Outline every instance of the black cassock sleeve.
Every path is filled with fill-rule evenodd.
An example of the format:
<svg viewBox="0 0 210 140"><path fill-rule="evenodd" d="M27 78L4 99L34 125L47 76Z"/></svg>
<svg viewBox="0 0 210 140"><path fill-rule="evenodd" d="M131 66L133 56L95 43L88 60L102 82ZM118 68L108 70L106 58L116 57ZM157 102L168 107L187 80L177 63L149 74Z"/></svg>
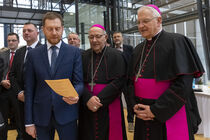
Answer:
<svg viewBox="0 0 210 140"><path fill-rule="evenodd" d="M186 104L188 98L190 97L192 86L193 75L180 75L174 80L172 82L169 88L156 100L155 104L151 105L150 108L156 119L162 122L164 122L171 118L182 106Z"/></svg>
<svg viewBox="0 0 210 140"><path fill-rule="evenodd" d="M116 99L121 93L121 91L124 85L125 79L125 77L121 77L114 79L111 83L107 84L107 86L98 94L99 100L100 98L102 105L103 103L103 107L106 107Z"/></svg>

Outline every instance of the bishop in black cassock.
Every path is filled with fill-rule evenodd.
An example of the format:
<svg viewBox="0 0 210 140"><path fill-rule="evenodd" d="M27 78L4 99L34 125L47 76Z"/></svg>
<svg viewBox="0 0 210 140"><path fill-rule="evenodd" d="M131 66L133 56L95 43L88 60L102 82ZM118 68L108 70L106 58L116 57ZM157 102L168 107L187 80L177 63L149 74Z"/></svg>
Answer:
<svg viewBox="0 0 210 140"><path fill-rule="evenodd" d="M162 30L162 21L159 9L154 4L141 7L138 11L138 29L141 34L146 40L138 45L135 49L131 61L129 73L130 101L132 102L136 116L134 140L193 140L194 138L193 133L197 132L197 127L200 122L200 119L194 94L192 88L193 77L201 77L204 71L202 65L191 41L186 37L182 35L173 33L168 33Z"/></svg>
<svg viewBox="0 0 210 140"><path fill-rule="evenodd" d="M89 37L91 48L83 53L83 67L85 87L84 93L80 99L79 128L79 140L127 140L126 136L124 122L124 117L122 108L121 97L121 90L124 84L125 80L125 65L123 57L120 51L110 47L105 46L107 36L103 27L103 26L97 24L91 27L89 33Z"/></svg>

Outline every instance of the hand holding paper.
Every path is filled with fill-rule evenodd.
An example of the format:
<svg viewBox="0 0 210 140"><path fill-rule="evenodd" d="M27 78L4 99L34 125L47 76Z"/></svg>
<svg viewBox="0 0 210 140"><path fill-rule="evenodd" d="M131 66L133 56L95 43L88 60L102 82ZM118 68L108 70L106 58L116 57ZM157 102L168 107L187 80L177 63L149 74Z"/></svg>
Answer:
<svg viewBox="0 0 210 140"><path fill-rule="evenodd" d="M74 104L76 104L78 102L79 98L80 97L63 97L62 99L67 103L71 105Z"/></svg>
<svg viewBox="0 0 210 140"><path fill-rule="evenodd" d="M64 97L78 97L78 94L71 83L69 79L61 79L57 80L45 80L45 81L53 91L60 95Z"/></svg>

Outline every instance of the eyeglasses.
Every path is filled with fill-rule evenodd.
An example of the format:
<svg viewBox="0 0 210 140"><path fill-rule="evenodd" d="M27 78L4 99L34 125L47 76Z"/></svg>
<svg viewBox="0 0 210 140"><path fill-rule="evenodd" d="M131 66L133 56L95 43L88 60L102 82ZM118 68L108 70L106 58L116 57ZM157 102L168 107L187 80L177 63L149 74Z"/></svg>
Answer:
<svg viewBox="0 0 210 140"><path fill-rule="evenodd" d="M7 40L7 42L16 42L18 40Z"/></svg>
<svg viewBox="0 0 210 140"><path fill-rule="evenodd" d="M95 35L92 35L88 36L89 39L91 40L95 39L93 38L99 39L106 34L98 35L100 34L93 36Z"/></svg>
<svg viewBox="0 0 210 140"><path fill-rule="evenodd" d="M150 19L145 19L141 21L138 21L137 24L141 24L145 25L152 21L154 19L158 17L154 17Z"/></svg>

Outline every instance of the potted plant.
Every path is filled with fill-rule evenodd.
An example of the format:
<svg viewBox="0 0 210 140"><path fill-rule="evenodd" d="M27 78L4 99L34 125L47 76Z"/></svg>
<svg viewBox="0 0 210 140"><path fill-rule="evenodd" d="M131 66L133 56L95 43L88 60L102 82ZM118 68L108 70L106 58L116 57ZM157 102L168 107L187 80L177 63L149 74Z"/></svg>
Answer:
<svg viewBox="0 0 210 140"><path fill-rule="evenodd" d="M198 87L198 89L203 89L203 79L201 78L200 77L197 83Z"/></svg>

